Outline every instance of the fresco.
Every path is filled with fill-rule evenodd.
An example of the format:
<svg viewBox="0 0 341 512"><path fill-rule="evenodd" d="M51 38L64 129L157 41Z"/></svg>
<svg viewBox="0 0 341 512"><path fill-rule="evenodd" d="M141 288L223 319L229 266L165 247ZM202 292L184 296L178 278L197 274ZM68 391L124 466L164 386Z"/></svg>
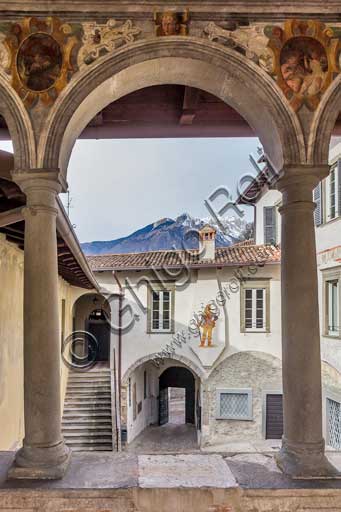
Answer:
<svg viewBox="0 0 341 512"><path fill-rule="evenodd" d="M35 91L43 91L48 89L54 85L61 73L63 60L62 56L62 52L57 41L48 34L38 33L31 36L24 40L19 50L17 60L18 73L23 84L29 89Z"/></svg>
<svg viewBox="0 0 341 512"><path fill-rule="evenodd" d="M6 51L7 57L4 69L7 74L11 76L11 85L16 90L26 106L30 108L36 105L40 100L47 105L52 104L67 84L77 69L76 60L76 54L80 44L81 28L79 24L68 24L55 17L48 17L44 19L38 19L34 17L28 17L16 23L11 23L6 27L0 27L4 32L5 38L0 41L0 55Z"/></svg>
<svg viewBox="0 0 341 512"><path fill-rule="evenodd" d="M187 35L188 33L188 24L189 18L188 11L181 13L176 12L172 11L163 11L165 12L157 13L159 12L154 13L155 28L155 32L157 36L164 36Z"/></svg>
<svg viewBox="0 0 341 512"><path fill-rule="evenodd" d="M216 325L216 322L219 316L215 306L211 302L205 306L205 307L200 319L199 324L201 332L201 336L200 347L212 347L213 345L212 340L213 342L213 331ZM205 344L207 340L207 345Z"/></svg>
<svg viewBox="0 0 341 512"><path fill-rule="evenodd" d="M289 20L284 23L283 28L277 25L265 27L264 32L269 39L268 47L274 54L274 65L271 73L286 96L294 110L298 111L304 104L311 110L316 110L323 94L335 77L340 72L339 57L341 49L340 40L340 34L335 28L329 27L321 22L313 20Z"/></svg>
<svg viewBox="0 0 341 512"><path fill-rule="evenodd" d="M313 38L305 37L298 37L290 40L284 45L280 55L280 63L282 76L289 89L294 93L306 96L310 96L318 94L323 88L328 72L328 60L326 52L321 43Z"/></svg>

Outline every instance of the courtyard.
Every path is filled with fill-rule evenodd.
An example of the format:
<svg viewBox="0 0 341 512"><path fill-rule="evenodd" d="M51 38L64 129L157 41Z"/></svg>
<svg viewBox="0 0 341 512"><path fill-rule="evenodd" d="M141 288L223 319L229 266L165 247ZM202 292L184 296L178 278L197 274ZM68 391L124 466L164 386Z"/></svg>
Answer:
<svg viewBox="0 0 341 512"><path fill-rule="evenodd" d="M257 512L341 512L341 27L339 1L266 2L196 1L158 6L150 0L127 2L101 0L0 2L0 141L0 223L0 512L136 512L140 511ZM209 213L198 218L187 213L199 199ZM245 155L253 174L247 174L238 153ZM83 210L71 199L79 191ZM236 195L220 181L225 179ZM90 239L84 237L95 226Z"/></svg>

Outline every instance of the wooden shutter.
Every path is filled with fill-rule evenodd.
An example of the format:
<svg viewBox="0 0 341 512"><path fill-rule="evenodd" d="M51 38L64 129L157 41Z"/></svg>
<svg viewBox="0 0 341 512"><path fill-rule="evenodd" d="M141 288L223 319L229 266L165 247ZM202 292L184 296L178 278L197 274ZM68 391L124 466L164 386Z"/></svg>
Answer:
<svg viewBox="0 0 341 512"><path fill-rule="evenodd" d="M276 233L276 207L272 206L273 207L264 207L264 243L267 244L276 244L277 240Z"/></svg>
<svg viewBox="0 0 341 512"><path fill-rule="evenodd" d="M266 394L266 439L281 439L283 434L283 402L282 395L278 394Z"/></svg>
<svg viewBox="0 0 341 512"><path fill-rule="evenodd" d="M316 205L315 212L314 210L314 215L315 225L318 226L322 224L322 183L320 182L314 190L313 193L313 199Z"/></svg>

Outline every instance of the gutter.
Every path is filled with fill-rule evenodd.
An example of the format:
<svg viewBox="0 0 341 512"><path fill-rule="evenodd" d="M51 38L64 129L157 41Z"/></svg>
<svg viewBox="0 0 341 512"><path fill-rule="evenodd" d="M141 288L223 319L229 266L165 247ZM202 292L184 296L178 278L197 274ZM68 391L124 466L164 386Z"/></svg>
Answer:
<svg viewBox="0 0 341 512"><path fill-rule="evenodd" d="M72 225L67 215L61 200L57 196L57 206L58 210L57 223L57 229L59 233L71 251L77 262L89 281L98 292L100 292L100 286L97 281L94 275L82 250L79 242Z"/></svg>
<svg viewBox="0 0 341 512"><path fill-rule="evenodd" d="M117 370L118 390L118 405L121 419L121 391L122 369L122 310L123 298L124 294L121 283L114 270L113 270L112 274L117 284L120 291L118 306L119 307L118 314L118 366Z"/></svg>
<svg viewBox="0 0 341 512"><path fill-rule="evenodd" d="M212 264L180 265L182 266L176 265L159 266L139 267L119 267L115 268L111 267L101 267L92 269L93 272L105 272L109 271L113 272L122 271L146 271L172 269L176 270L177 269L187 268L190 269L213 268L234 267L260 266L262 267L266 265L277 265L281 263L280 259L279 261L261 262L257 262L251 261L243 263L216 263Z"/></svg>

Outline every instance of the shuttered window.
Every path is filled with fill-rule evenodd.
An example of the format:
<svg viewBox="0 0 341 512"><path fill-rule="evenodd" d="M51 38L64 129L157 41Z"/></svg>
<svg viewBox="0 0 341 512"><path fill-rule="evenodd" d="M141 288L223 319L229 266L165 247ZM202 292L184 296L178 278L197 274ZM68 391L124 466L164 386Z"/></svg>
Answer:
<svg viewBox="0 0 341 512"><path fill-rule="evenodd" d="M336 216L336 167L332 168L330 172L329 189L330 193L329 216L330 219L334 219Z"/></svg>
<svg viewBox="0 0 341 512"><path fill-rule="evenodd" d="M322 216L322 183L320 182L318 186L314 189L313 195L313 199L316 205L315 212L314 210L314 215L315 225L317 226L321 225L323 221Z"/></svg>
<svg viewBox="0 0 341 512"><path fill-rule="evenodd" d="M276 217L276 209L275 205L270 207L264 207L264 243L273 245L277 243Z"/></svg>
<svg viewBox="0 0 341 512"><path fill-rule="evenodd" d="M171 332L171 291L152 291L152 300L151 323L151 332Z"/></svg>
<svg viewBox="0 0 341 512"><path fill-rule="evenodd" d="M339 336L338 313L338 302L339 284L337 280L333 280L331 281L327 281L327 296L328 318L328 334L331 336Z"/></svg>
<svg viewBox="0 0 341 512"><path fill-rule="evenodd" d="M261 331L265 330L266 326L266 306L265 302L266 294L266 290L262 288L245 288L245 331Z"/></svg>

